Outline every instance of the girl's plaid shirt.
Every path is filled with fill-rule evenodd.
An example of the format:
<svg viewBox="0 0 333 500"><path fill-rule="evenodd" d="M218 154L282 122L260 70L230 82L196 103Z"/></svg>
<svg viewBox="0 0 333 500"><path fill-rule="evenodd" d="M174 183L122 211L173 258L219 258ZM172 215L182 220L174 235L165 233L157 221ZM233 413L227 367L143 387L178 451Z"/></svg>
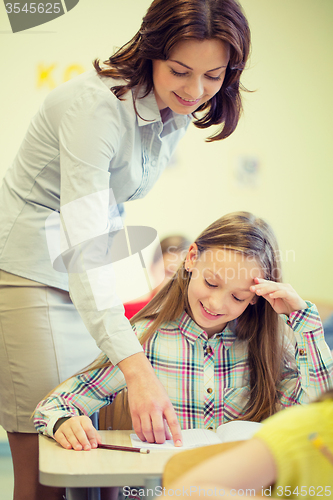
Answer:
<svg viewBox="0 0 333 500"><path fill-rule="evenodd" d="M206 332L199 328L187 314L183 313L177 320L163 325L144 345L145 352L153 367L157 376L164 386L176 411L182 429L193 428L216 428L223 423L236 418L241 414L248 400L249 394L249 374L247 358L247 343L237 340L236 336L228 326L221 332L208 339ZM325 342L322 324L316 307L308 302L308 308L292 314L286 322L294 332L295 345L288 339L286 340L288 349L296 361L294 366L284 361L282 381L279 388L280 402L283 407L305 403L315 398L327 389L333 386L333 361L331 353ZM59 418L80 415L90 415L102 407L111 403L117 393L126 386L122 372L116 367L112 366L76 376L63 383L53 394L38 405L35 414L35 425L37 430L52 437L54 425ZM139 336L147 329L150 321L142 321L133 326Z"/></svg>

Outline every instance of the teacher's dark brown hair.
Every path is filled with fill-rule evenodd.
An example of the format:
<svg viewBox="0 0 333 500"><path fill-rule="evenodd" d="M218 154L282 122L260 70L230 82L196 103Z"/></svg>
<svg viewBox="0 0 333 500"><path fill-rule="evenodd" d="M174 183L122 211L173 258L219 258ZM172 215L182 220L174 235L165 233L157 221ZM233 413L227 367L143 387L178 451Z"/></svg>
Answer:
<svg viewBox="0 0 333 500"><path fill-rule="evenodd" d="M214 141L224 139L234 131L238 123L242 108L240 90L244 90L240 83L240 78L248 59L250 47L250 31L247 20L239 3L235 0L154 0L143 19L140 29L133 38L105 62L105 67L101 68L99 61L95 60L94 65L99 74L125 80L125 82L115 86L111 89L119 99L129 90L134 88L134 102L139 94L143 97L153 89L152 66L152 60L167 60L171 52L179 42L187 40L196 40L217 39L229 45L230 49L230 59L221 89L208 101L200 106L194 114L195 119L194 124L200 128L207 128L213 125L222 124L222 128L207 141Z"/></svg>

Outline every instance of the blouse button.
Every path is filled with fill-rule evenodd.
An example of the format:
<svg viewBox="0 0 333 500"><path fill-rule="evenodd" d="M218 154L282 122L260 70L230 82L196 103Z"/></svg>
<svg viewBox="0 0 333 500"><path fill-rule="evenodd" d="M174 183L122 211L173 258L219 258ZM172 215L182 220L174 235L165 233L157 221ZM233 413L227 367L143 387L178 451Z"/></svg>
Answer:
<svg viewBox="0 0 333 500"><path fill-rule="evenodd" d="M212 353L212 349L209 345L206 350L207 354L211 354Z"/></svg>
<svg viewBox="0 0 333 500"><path fill-rule="evenodd" d="M211 426L207 428L209 429L207 430L213 430L213 427Z"/></svg>
<svg viewBox="0 0 333 500"><path fill-rule="evenodd" d="M213 389L212 388L208 388L207 391L210 395L213 391Z"/></svg>
<svg viewBox="0 0 333 500"><path fill-rule="evenodd" d="M304 349L300 349L299 352L300 355L302 356L306 355L306 350Z"/></svg>

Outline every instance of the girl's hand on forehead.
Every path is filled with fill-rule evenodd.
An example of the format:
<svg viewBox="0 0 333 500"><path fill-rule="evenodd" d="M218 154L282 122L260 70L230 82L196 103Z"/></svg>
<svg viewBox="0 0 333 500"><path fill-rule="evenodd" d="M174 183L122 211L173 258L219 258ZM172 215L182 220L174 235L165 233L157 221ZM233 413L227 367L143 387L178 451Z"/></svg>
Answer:
<svg viewBox="0 0 333 500"><path fill-rule="evenodd" d="M307 304L297 293L290 284L283 283L279 283L259 278L254 278L255 285L250 286L250 291L254 293L258 296L261 296L267 300L278 315L279 314L284 314L288 316L293 312L307 308Z"/></svg>

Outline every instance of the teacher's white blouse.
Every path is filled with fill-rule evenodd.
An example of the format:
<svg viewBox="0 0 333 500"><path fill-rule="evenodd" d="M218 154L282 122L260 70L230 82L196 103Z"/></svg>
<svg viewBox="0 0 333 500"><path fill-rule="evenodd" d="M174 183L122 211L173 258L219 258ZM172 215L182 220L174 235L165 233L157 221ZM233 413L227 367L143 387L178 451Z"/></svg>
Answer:
<svg viewBox="0 0 333 500"><path fill-rule="evenodd" d="M93 69L54 89L46 99L32 120L15 160L7 172L0 190L0 269L38 282L69 291L72 299L99 348L115 363L142 350L124 314L122 305L104 309L97 307L84 266L77 272L76 264L81 260L80 246L84 241L112 231L117 225L123 210L121 203L144 197L158 179L191 121L191 117L170 112L163 123L153 92L135 102L139 116L135 113L131 91L120 100L109 90L112 86L121 84L121 81L99 76ZM51 241L57 241L61 250L66 250L66 267L75 271L66 273L52 264L53 258L59 249ZM51 233L51 240L46 244Z"/></svg>

